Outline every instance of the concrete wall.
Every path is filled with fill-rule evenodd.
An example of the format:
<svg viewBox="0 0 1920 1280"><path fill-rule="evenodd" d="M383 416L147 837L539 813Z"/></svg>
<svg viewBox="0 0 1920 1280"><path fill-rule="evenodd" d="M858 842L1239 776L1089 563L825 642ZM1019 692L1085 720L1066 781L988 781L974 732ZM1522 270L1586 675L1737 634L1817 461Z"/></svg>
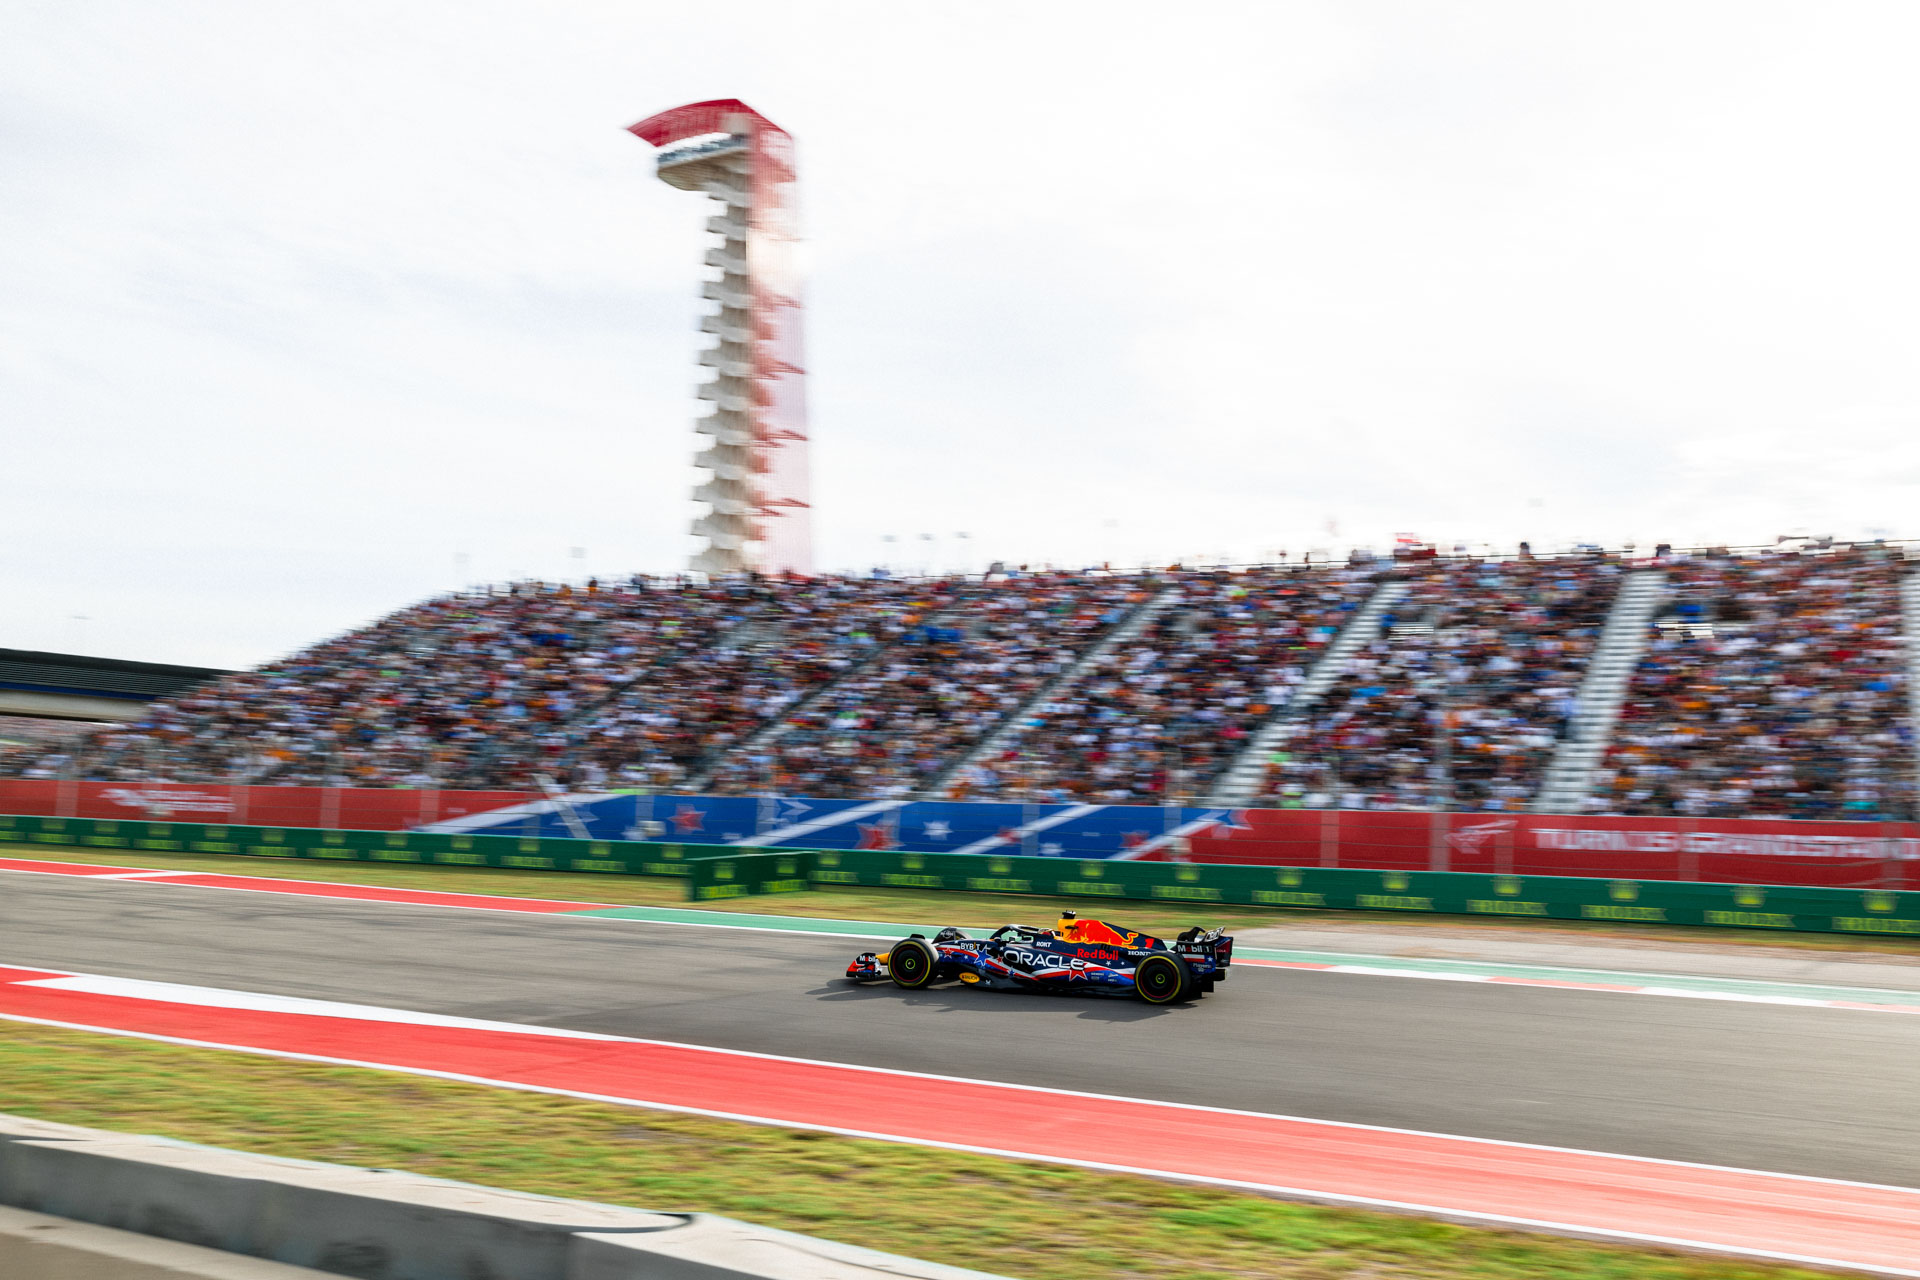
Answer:
<svg viewBox="0 0 1920 1280"><path fill-rule="evenodd" d="M883 1280L988 1280L992 1277L770 1230L708 1215L671 1214L525 1194L407 1174L276 1158L0 1115L0 1206L218 1252L215 1258L267 1259L290 1267L373 1280ZM72 1280L147 1280L199 1274L213 1280L254 1280L254 1273L78 1270ZM46 1248L57 1233L43 1223L0 1249ZM261 1280L312 1274L284 1269ZM0 1276L38 1276L0 1266ZM76 1244L63 1264L81 1265Z"/></svg>
<svg viewBox="0 0 1920 1280"><path fill-rule="evenodd" d="M148 1236L0 1206L0 1275L15 1280L324 1280L324 1273Z"/></svg>

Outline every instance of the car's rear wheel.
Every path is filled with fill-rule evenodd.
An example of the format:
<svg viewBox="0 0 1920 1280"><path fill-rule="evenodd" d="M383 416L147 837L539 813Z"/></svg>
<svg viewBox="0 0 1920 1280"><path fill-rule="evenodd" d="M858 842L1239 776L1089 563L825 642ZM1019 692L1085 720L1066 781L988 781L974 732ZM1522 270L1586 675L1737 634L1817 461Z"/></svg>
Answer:
<svg viewBox="0 0 1920 1280"><path fill-rule="evenodd" d="M888 965L890 976L895 985L908 990L924 988L933 980L935 969L935 958L931 948L923 939L909 938L894 945L889 954Z"/></svg>
<svg viewBox="0 0 1920 1280"><path fill-rule="evenodd" d="M1186 965L1176 957L1156 954L1144 958L1136 968L1134 981L1137 994L1149 1004L1166 1005L1192 998L1195 991L1195 982Z"/></svg>

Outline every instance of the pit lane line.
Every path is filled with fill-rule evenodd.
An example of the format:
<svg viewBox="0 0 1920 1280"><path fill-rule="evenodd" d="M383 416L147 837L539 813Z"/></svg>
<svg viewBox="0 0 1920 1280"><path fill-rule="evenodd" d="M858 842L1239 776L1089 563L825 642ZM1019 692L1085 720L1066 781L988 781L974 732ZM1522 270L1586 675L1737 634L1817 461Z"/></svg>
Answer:
<svg viewBox="0 0 1920 1280"><path fill-rule="evenodd" d="M1920 1278L1920 1190L976 1079L290 997L36 968L0 969L0 1019L280 1058L380 1069L534 1092L1225 1186L1304 1200L1415 1212L1452 1219Z"/></svg>
<svg viewBox="0 0 1920 1280"><path fill-rule="evenodd" d="M1478 983L1641 996L1770 1004L1879 1013L1920 1014L1920 991L1523 965L1498 962L1414 959L1351 953L1302 951L1245 947L1235 950L1234 967L1306 970L1356 976ZM90 879L488 911L626 920L650 924L892 941L917 928L931 933L931 927L899 923L672 908L613 906L588 902L421 890L337 882L0 858L0 871Z"/></svg>

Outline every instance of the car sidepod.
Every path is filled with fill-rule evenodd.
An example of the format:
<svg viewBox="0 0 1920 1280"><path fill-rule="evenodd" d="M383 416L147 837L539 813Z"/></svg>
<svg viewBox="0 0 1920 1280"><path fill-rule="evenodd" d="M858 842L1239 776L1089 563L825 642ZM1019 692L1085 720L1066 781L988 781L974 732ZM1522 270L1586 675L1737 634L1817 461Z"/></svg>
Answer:
<svg viewBox="0 0 1920 1280"><path fill-rule="evenodd" d="M1024 939L1001 945L998 958L1016 984L1039 989L1122 995L1132 994L1136 966L1149 950L1099 943L1084 943L1053 939Z"/></svg>

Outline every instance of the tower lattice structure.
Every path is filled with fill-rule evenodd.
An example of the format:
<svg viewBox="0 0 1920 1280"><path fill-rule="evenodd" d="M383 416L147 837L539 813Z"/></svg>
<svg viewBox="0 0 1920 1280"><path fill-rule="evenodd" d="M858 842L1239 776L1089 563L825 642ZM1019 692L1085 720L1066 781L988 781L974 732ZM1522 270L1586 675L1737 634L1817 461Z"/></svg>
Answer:
<svg viewBox="0 0 1920 1280"><path fill-rule="evenodd" d="M695 572L722 574L747 571L808 574L812 565L800 283L794 259L797 231L792 139L786 132L738 100L715 100L674 108L632 125L630 131L656 147L656 176L674 187L706 194L718 206L705 225L719 240L706 251L704 265L717 271L703 282L701 296L718 307L702 316L699 329L716 340L700 352L699 363L714 374L697 392L710 407L694 426L709 441L693 461L711 476L692 491L704 509L691 528L706 541L689 562Z"/></svg>

